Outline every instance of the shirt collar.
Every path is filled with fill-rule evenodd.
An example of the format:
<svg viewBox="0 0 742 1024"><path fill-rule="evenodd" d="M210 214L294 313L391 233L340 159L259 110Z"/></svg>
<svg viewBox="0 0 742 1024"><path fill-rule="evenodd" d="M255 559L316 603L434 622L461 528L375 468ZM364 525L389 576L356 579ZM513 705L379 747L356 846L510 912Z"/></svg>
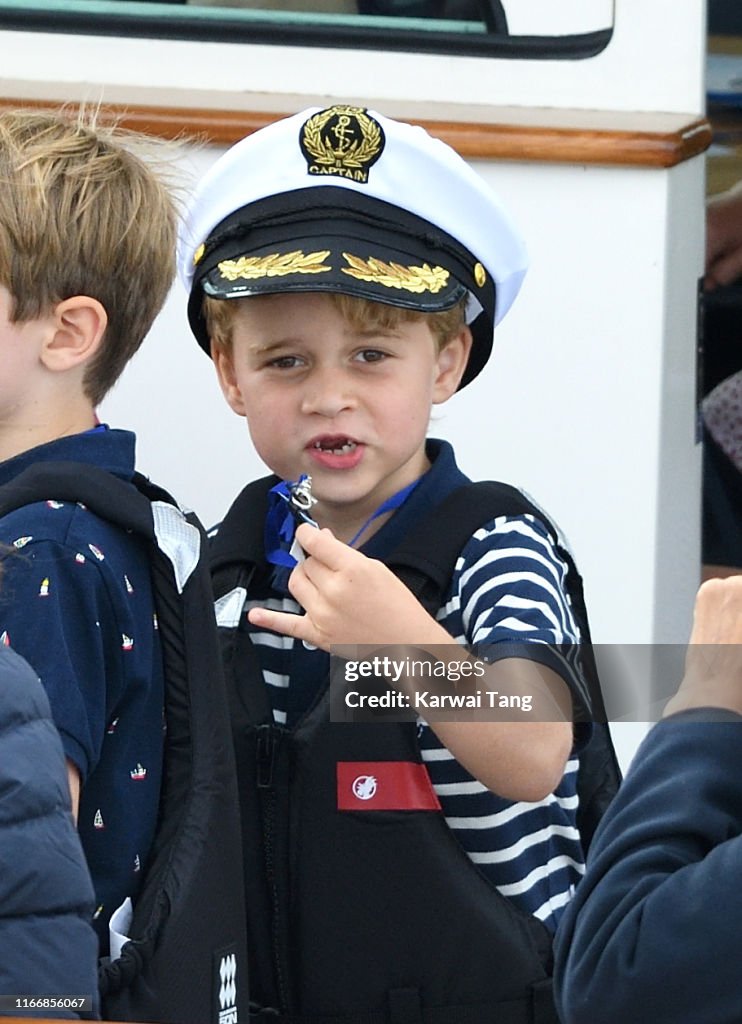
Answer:
<svg viewBox="0 0 742 1024"><path fill-rule="evenodd" d="M132 479L135 466L135 435L128 431L97 427L82 433L66 436L30 449L0 463L0 485L9 482L30 465L44 461L60 461L83 462L94 465L125 479Z"/></svg>
<svg viewBox="0 0 742 1024"><path fill-rule="evenodd" d="M360 549L368 557L383 558L394 550L405 536L414 528L417 521L424 517L450 493L470 481L457 466L452 446L448 442L437 439L427 439L426 452L432 466L422 477L407 499L396 511Z"/></svg>

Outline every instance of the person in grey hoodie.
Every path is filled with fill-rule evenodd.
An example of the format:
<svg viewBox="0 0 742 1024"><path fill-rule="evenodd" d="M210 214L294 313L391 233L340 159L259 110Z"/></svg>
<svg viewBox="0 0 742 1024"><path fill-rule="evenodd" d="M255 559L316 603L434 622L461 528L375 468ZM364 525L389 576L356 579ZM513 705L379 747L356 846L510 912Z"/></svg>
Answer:
<svg viewBox="0 0 742 1024"><path fill-rule="evenodd" d="M0 1015L44 1017L98 1016L97 975L98 942L92 924L94 893L72 814L64 755L44 689L31 667L5 644L0 644ZM87 996L89 1003L83 1008L74 999Z"/></svg>

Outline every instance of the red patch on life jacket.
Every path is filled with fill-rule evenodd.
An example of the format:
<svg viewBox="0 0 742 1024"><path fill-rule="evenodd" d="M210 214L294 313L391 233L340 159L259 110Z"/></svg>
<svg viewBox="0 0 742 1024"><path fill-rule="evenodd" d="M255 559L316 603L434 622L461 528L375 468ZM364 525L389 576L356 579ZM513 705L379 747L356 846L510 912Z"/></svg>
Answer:
<svg viewBox="0 0 742 1024"><path fill-rule="evenodd" d="M337 806L339 811L385 811L400 810L423 811L440 811L441 807L424 764L412 762L384 761L380 762L337 762Z"/></svg>

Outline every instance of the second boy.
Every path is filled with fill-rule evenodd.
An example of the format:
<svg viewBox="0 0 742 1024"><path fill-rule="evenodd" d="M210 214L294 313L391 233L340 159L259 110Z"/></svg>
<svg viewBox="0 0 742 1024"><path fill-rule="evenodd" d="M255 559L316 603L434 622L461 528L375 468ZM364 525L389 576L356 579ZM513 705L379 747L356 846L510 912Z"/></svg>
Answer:
<svg viewBox="0 0 742 1024"><path fill-rule="evenodd" d="M475 531L463 548L434 618L383 563L446 496L467 482L448 444L426 438L431 409L477 376L489 357L494 329L516 296L527 265L521 240L495 197L457 154L422 131L358 107L338 106L295 115L247 138L218 161L197 190L181 248L180 269L190 291L189 318L198 341L212 356L228 404L246 420L254 446L275 476L245 491L221 526L214 547L218 615L224 634L243 809L253 999L263 1015L394 1022L463 1019L470 1021L554 1019L549 987L551 934L584 867L576 817L576 771L572 714L590 715L583 688L558 649L580 640L566 591L567 570L549 526L534 516L497 516ZM489 678L501 691L537 694L531 721L340 724L329 721L328 650L335 644L450 646L455 642L484 653ZM309 512L321 530L304 523L294 535L280 491L309 474L317 503ZM291 572L295 539L309 556Z"/></svg>

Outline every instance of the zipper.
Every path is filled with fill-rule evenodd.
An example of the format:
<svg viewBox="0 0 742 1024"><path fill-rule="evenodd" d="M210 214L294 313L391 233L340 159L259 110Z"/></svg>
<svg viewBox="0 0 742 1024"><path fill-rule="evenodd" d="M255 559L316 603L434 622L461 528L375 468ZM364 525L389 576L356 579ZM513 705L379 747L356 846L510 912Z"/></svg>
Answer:
<svg viewBox="0 0 742 1024"><path fill-rule="evenodd" d="M284 1012L289 1012L288 972L286 962L282 923L283 915L279 882L282 872L277 860L278 850L278 795L275 784L278 750L283 730L272 724L262 724L257 727L256 762L256 780L261 799L263 834L263 847L266 878L271 907L271 939L276 986L280 1009Z"/></svg>
<svg viewBox="0 0 742 1024"><path fill-rule="evenodd" d="M278 732L272 724L264 724L257 727L257 744L256 748L257 770L257 786L261 789L273 789L273 778L275 766L275 761L278 744Z"/></svg>

